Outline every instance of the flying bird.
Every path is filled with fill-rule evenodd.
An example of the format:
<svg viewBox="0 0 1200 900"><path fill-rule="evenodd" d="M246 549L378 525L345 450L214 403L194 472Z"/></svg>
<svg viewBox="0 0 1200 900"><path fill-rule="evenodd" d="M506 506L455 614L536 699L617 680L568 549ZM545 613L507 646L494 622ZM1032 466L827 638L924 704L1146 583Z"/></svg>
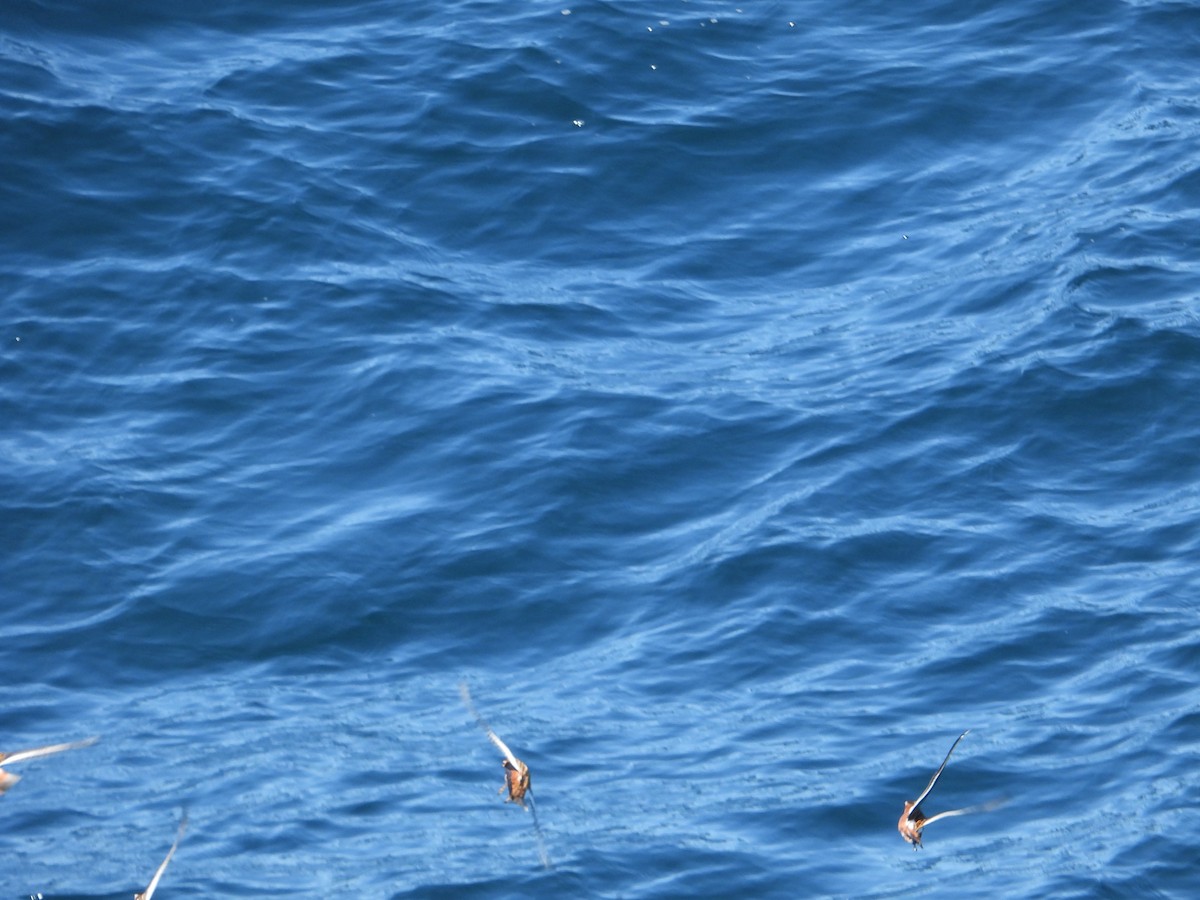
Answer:
<svg viewBox="0 0 1200 900"><path fill-rule="evenodd" d="M505 771L505 784L500 787L498 793L503 793L507 788L508 794L507 802L514 802L531 813L538 844L539 858L546 869L552 868L538 820L531 787L531 776L528 766L516 757L507 745L492 729L477 711L473 703L467 684L463 682L459 684L461 696L468 710L489 739L500 751L504 758L501 763Z"/></svg>
<svg viewBox="0 0 1200 900"><path fill-rule="evenodd" d="M90 746L98 741L98 737L91 737L84 740L45 746L37 748L6 753L0 753L0 795L12 788L20 780L21 776L5 771L4 766L30 759L46 756L69 750Z"/></svg>
<svg viewBox="0 0 1200 900"><path fill-rule="evenodd" d="M144 892L135 893L134 900L151 900L158 885L181 840L188 823L188 819L185 813L180 824L175 841Z"/></svg>
<svg viewBox="0 0 1200 900"><path fill-rule="evenodd" d="M928 825L940 819L991 809L999 805L999 801L939 813L927 818L920 808L920 804L927 798L937 782L959 742L969 733L969 729L959 736L951 747L942 763L924 790L915 801L905 801L903 812L898 823L898 829L903 839L913 845L914 851L922 846L922 831Z"/></svg>

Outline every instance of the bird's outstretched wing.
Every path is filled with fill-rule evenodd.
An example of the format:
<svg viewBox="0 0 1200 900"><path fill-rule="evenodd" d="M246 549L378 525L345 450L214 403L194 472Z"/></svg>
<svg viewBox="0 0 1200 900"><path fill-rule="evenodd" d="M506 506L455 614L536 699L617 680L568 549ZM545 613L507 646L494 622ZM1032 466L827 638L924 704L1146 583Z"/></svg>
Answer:
<svg viewBox="0 0 1200 900"><path fill-rule="evenodd" d="M535 832L535 836L537 841L539 858L544 868L549 870L554 868L549 856L545 839L543 835L537 815L536 806L533 801L533 795L531 790L528 794L529 802L528 808L532 815L532 819Z"/></svg>
<svg viewBox="0 0 1200 900"><path fill-rule="evenodd" d="M927 786L917 799L914 801L909 814L910 819L915 818L918 814L918 809L920 805L926 798L934 787L947 764L950 757L960 741L969 733L969 728L959 736L951 747L941 765L932 777ZM934 819L927 819L925 824L927 824Z"/></svg>
<svg viewBox="0 0 1200 900"><path fill-rule="evenodd" d="M515 770L520 770L523 766L510 749L498 736L478 712L474 705L466 682L460 682L459 688L463 700L469 711L494 745L499 749Z"/></svg>
<svg viewBox="0 0 1200 900"><path fill-rule="evenodd" d="M998 807L1004 803L1004 799L998 799L964 808L942 812L926 818L922 823L922 828L940 819L967 814L989 811Z"/></svg>
<svg viewBox="0 0 1200 900"><path fill-rule="evenodd" d="M56 744L42 747L11 752L6 754L0 753L0 765L6 765L31 759L50 755L69 750L83 748L94 744L99 740L98 736L89 738L79 741Z"/></svg>
<svg viewBox="0 0 1200 900"><path fill-rule="evenodd" d="M188 819L185 813L179 827L175 841L144 892L135 895L135 900L151 900L156 889L168 865L177 849L188 824Z"/></svg>

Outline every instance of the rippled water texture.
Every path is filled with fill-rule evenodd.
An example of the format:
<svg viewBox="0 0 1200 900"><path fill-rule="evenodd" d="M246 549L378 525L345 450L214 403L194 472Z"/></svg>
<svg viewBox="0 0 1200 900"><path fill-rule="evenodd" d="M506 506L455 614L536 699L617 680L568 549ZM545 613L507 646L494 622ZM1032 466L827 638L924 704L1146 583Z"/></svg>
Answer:
<svg viewBox="0 0 1200 900"><path fill-rule="evenodd" d="M98 745L11 766L24 779L0 799L0 895L125 899L148 884L186 809L190 825L155 897L1196 897L1200 536L1200 333L1197 281L1200 8L1185 2L658 3L209 2L186 12L160 3L11 0L0 23L0 659L6 687L0 751L100 735ZM540 865L533 815L503 801L501 756L459 700L466 680L487 723L529 767L550 869ZM917 854L896 833L896 819L968 727L924 812L1004 800L1000 809L932 823Z"/></svg>

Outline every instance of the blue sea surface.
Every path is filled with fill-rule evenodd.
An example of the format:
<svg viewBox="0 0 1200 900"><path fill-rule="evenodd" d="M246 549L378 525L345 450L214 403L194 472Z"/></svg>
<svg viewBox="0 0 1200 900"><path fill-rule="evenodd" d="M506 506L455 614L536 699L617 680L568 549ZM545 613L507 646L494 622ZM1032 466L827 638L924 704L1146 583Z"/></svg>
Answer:
<svg viewBox="0 0 1200 900"><path fill-rule="evenodd" d="M187 814L189 825L154 897L435 898L1200 897L1200 4L1178 0L828 2L379 0L153 3L142 0L8 0L0 27L0 752L98 736L97 745L10 765L23 780L0 798L0 898L124 898L145 889ZM1002 802L1000 807L930 824L920 853L901 840L895 822L966 729L924 812ZM531 774L537 817L502 798L502 756L461 700L459 684Z"/></svg>

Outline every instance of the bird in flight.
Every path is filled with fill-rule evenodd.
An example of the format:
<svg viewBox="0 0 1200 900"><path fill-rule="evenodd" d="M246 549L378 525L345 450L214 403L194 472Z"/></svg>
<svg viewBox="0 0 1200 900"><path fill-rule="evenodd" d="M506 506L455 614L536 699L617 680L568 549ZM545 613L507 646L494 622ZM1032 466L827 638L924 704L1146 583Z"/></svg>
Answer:
<svg viewBox="0 0 1200 900"><path fill-rule="evenodd" d="M12 788L20 780L21 776L5 771L4 766L39 757L46 756L69 750L90 746L98 741L98 737L91 737L80 741L56 744L30 749L5 753L0 753L0 795Z"/></svg>
<svg viewBox="0 0 1200 900"><path fill-rule="evenodd" d="M188 819L185 813L180 824L175 841L144 892L135 893L134 900L151 900L158 885L181 840L188 823Z"/></svg>
<svg viewBox="0 0 1200 900"><path fill-rule="evenodd" d="M501 786L498 792L503 793L507 787L508 795L506 802L513 802L528 810L531 814L538 843L539 856L544 867L552 868L538 820L531 789L531 776L528 766L516 757L508 746L492 729L478 712L473 703L467 683L463 682L459 684L461 697L468 710L492 743L499 749L503 756L502 765L505 771L505 784Z"/></svg>
<svg viewBox="0 0 1200 900"><path fill-rule="evenodd" d="M969 733L969 729L959 736L951 747L941 765L932 777L925 789L916 800L905 802L903 812L898 823L898 829L903 839L913 845L914 851L922 846L922 831L928 825L940 819L991 809L998 805L998 801L939 813L927 818L920 808L920 804L925 800L934 787L946 766L952 753L962 739Z"/></svg>

